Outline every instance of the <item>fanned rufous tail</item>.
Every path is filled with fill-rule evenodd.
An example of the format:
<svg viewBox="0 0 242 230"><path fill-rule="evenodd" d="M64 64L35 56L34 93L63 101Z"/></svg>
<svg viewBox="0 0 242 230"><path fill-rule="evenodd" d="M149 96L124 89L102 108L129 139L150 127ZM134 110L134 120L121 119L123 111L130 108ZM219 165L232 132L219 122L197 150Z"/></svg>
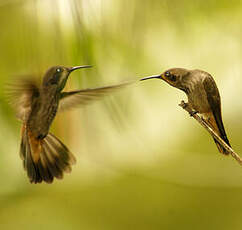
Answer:
<svg viewBox="0 0 242 230"><path fill-rule="evenodd" d="M23 126L22 131L22 135L20 151L20 155L23 162L24 169L27 171L27 174L31 183L41 183L43 180L47 183L52 183L54 178L61 179L63 178L63 172L71 172L71 167L76 161L74 156L62 142L56 137L50 133L43 139L36 139L31 132L26 126Z"/></svg>

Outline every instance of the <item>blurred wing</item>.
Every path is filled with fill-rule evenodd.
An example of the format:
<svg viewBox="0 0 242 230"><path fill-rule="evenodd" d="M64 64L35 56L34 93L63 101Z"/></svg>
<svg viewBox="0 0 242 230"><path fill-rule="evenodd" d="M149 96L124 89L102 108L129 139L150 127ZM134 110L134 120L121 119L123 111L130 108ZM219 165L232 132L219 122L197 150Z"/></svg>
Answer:
<svg viewBox="0 0 242 230"><path fill-rule="evenodd" d="M25 121L29 114L31 110L31 106L33 98L39 96L39 89L37 84L33 79L29 78L23 78L19 79L16 79L14 83L7 84L6 91L5 89L5 94L10 104L15 109L17 118L18 118L23 121Z"/></svg>
<svg viewBox="0 0 242 230"><path fill-rule="evenodd" d="M68 92L63 92L61 96L59 107L59 111L61 111L83 105L87 104L95 100L101 99L103 97L117 90L125 87L133 83L133 81L131 82L127 82L120 84L103 87L88 89L74 91Z"/></svg>

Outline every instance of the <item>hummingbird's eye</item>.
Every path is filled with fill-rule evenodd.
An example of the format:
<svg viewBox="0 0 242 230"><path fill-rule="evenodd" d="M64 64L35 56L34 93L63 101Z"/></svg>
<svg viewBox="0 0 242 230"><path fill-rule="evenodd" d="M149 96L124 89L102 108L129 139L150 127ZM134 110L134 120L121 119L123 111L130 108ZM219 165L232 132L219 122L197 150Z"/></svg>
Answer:
<svg viewBox="0 0 242 230"><path fill-rule="evenodd" d="M56 68L55 72L50 80L50 84L55 85L56 83L57 85L60 79L60 74L63 70L60 68Z"/></svg>
<svg viewBox="0 0 242 230"><path fill-rule="evenodd" d="M170 72L168 71L166 71L165 74L166 77L169 77L170 76Z"/></svg>
<svg viewBox="0 0 242 230"><path fill-rule="evenodd" d="M56 71L58 73L62 72L62 69L61 68L57 68Z"/></svg>
<svg viewBox="0 0 242 230"><path fill-rule="evenodd" d="M176 75L172 74L168 71L166 71L165 74L164 74L167 79L171 81L176 81Z"/></svg>

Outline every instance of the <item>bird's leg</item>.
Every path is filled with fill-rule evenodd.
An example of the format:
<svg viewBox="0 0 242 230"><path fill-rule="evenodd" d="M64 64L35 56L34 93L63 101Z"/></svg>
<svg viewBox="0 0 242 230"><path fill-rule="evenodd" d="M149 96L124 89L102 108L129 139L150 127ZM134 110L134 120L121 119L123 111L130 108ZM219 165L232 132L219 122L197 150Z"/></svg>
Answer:
<svg viewBox="0 0 242 230"><path fill-rule="evenodd" d="M191 115L189 116L193 116L199 112L195 110L194 110L188 113Z"/></svg>
<svg viewBox="0 0 242 230"><path fill-rule="evenodd" d="M207 117L203 115L200 116L204 123L206 123L209 127L213 129L211 124L210 121L210 117Z"/></svg>
<svg viewBox="0 0 242 230"><path fill-rule="evenodd" d="M190 115L191 116L193 116L199 112L195 110L190 106L190 104L183 101L183 99L179 105L180 106L187 111Z"/></svg>
<svg viewBox="0 0 242 230"><path fill-rule="evenodd" d="M190 107L189 103L186 103L183 99L179 105L180 106L184 109L190 109Z"/></svg>

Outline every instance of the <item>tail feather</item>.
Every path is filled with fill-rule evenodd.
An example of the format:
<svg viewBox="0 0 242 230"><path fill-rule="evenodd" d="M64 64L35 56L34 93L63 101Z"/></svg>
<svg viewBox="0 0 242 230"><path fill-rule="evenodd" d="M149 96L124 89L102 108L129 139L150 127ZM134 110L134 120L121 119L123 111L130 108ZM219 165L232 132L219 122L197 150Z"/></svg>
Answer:
<svg viewBox="0 0 242 230"><path fill-rule="evenodd" d="M41 183L43 180L47 183L52 183L54 178L61 179L63 178L63 173L66 172L68 173L71 172L71 167L75 162L75 158L71 152L68 149L60 140L50 133L46 136L43 140L39 141L39 148L34 148L30 144L34 142L29 140L32 138L31 133L26 130L22 133L22 137L20 149L20 156L23 161L24 168L27 172L27 174L31 183ZM38 149L38 152L33 152L34 149ZM36 156L37 153L40 156Z"/></svg>
<svg viewBox="0 0 242 230"><path fill-rule="evenodd" d="M218 141L214 138L215 143L220 153L227 155L231 153L225 149ZM225 141L222 137L221 135L220 137Z"/></svg>
<svg viewBox="0 0 242 230"><path fill-rule="evenodd" d="M47 139L50 144L50 146L51 146L56 150L58 151L54 153L58 153L59 150L59 154L62 154L63 161L68 162L66 163L70 162L71 164L75 164L76 162L76 160L73 154L70 154L69 150L68 149L58 138L53 135L54 134L49 133L47 137Z"/></svg>
<svg viewBox="0 0 242 230"><path fill-rule="evenodd" d="M49 170L53 176L59 179L62 179L63 177L62 167L59 167L58 164L59 159L56 157L54 157L50 154L53 154L53 152L51 152L51 150L48 145L48 142L46 142L46 145L44 147L44 153L42 158Z"/></svg>
<svg viewBox="0 0 242 230"><path fill-rule="evenodd" d="M44 154L43 149L42 147L42 151L38 154L40 154L38 158L37 162L35 162L33 156L36 153L32 153L31 150L34 148L31 148L31 147L28 136L27 135L26 141L27 139L26 147L25 162L25 166L24 166L27 171L27 174L29 178L31 183L40 183L43 181L47 182L48 183L52 183L53 179L53 175L49 172L48 166L47 168L45 164L43 164L42 157ZM42 142L39 143L42 144Z"/></svg>
<svg viewBox="0 0 242 230"><path fill-rule="evenodd" d="M61 170L61 169L65 172L71 172L71 168L70 164L74 164L75 163L75 159L73 155L71 154L70 153L66 146L61 142L54 136L51 134L46 137L46 143L45 147L46 149L45 154L46 152L46 158L49 159L49 162L55 162L55 164L56 168ZM61 155L62 156L60 160L59 155Z"/></svg>
<svg viewBox="0 0 242 230"><path fill-rule="evenodd" d="M54 178L54 176L51 172L47 164L45 163L44 158L45 154L44 156L44 151L40 154L40 158L37 164L37 170L39 171L40 177L42 180L39 182L45 181L47 183L52 183Z"/></svg>
<svg viewBox="0 0 242 230"><path fill-rule="evenodd" d="M221 125L220 129L215 118L213 114L211 113L207 113L209 114L204 115L205 119L211 127L224 141L226 143L231 147L231 146L228 139L224 128L222 122ZM220 153L227 155L230 153L214 138L213 138L218 149ZM221 128L224 131L222 132L221 133Z"/></svg>
<svg viewBox="0 0 242 230"><path fill-rule="evenodd" d="M32 183L35 182L33 183L38 183L42 182L42 180L41 173L39 169L38 164L35 164L33 160L30 152L28 147L27 146L26 159L26 166L27 174L30 179L31 184Z"/></svg>

